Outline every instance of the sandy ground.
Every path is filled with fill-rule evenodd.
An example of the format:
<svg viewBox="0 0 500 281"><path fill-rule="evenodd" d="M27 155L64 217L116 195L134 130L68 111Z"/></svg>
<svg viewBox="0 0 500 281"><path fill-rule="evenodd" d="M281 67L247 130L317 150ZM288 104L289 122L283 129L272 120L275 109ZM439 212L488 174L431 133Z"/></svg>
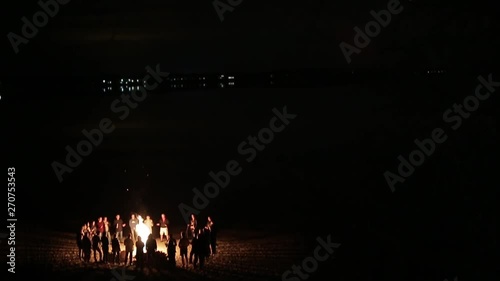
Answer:
<svg viewBox="0 0 500 281"><path fill-rule="evenodd" d="M168 267L165 259L160 259L157 266L140 270L133 266L95 263L92 254L91 263L85 263L78 258L78 252L74 235L67 233L59 233L19 234L18 236L16 276L24 275L35 276L44 280L103 280L108 281L155 280L280 280L283 272L289 269L297 260L301 260L309 254L309 249L303 245L301 238L293 234L284 236L234 231L219 235L217 255L208 260L203 270L195 269L191 264L186 268L181 268L181 260L178 250L176 254L176 263L177 267L173 269ZM166 245L157 238L158 251L166 253ZM121 260L123 263L125 252L121 252Z"/></svg>

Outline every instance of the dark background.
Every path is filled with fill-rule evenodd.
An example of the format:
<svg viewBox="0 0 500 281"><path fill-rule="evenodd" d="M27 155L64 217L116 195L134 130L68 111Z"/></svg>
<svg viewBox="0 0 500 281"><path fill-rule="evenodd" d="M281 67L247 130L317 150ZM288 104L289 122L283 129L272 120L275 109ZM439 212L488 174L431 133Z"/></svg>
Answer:
<svg viewBox="0 0 500 281"><path fill-rule="evenodd" d="M397 15L393 15L390 24L358 55L354 55L351 65L346 63L338 44L343 41L352 45L355 25L362 29L372 18L369 11L386 9L388 1L336 1L314 0L306 2L274 1L244 1L232 11L224 13L224 22L220 21L211 1L105 1L95 0L87 1L73 0L61 6L58 14L49 21L28 44L20 46L19 54L15 55L6 36L2 41L2 69L5 76L13 74L39 76L52 75L89 75L97 72L116 73L142 73L145 65L160 63L167 65L172 72L273 71L280 69L315 68L403 68L407 69L435 67L444 67L465 70L473 68L495 67L498 60L498 36L499 24L494 7L488 1L400 1L404 11ZM36 1L16 1L8 3L2 11L2 31L6 35L10 32L20 34L22 25L21 17L25 16L30 19L40 8Z"/></svg>
<svg viewBox="0 0 500 281"><path fill-rule="evenodd" d="M289 112L299 115L253 162L244 165L242 174L232 178L231 183L199 216L213 215L222 229L265 229L310 235L311 244L316 237L329 234L342 243L335 264L329 271L348 279L353 275L347 268L360 270L356 276L397 280L403 277L440 279L457 274L464 279L496 276L495 263L498 257L497 183L498 136L496 112L498 98L492 94L455 133L443 122L442 112L472 93L477 83L474 76L445 76L438 79L419 77L398 82L380 80L323 89L238 89L224 91L152 93L125 121L118 123L117 129L59 185L50 162L64 158L64 145L75 145L81 138L81 128L93 128L101 116L110 116L109 106L111 98L85 97L58 98L44 97L11 101L5 109L12 120L6 130L12 133L8 145L8 163L16 168L19 228L23 229L36 226L67 231L77 228L81 222L103 215L112 216L118 211L125 214L138 208L123 208L124 186L131 186L137 206L156 217L161 212L166 212L174 225L183 225L178 204L191 202L193 187L201 188L208 180L208 171L222 169L230 158L245 163L235 149L239 143L269 123L272 108L286 105ZM443 127L449 140L437 146L434 154L392 193L383 177L385 170L396 171L398 154L406 156L415 148L412 140L427 138L435 127Z"/></svg>
<svg viewBox="0 0 500 281"><path fill-rule="evenodd" d="M342 2L314 1L297 3L245 1L220 22L210 1L192 2L72 1L61 10L38 35L14 55L6 38L2 43L2 77L1 94L3 167L16 166L16 203L20 229L36 226L74 232L83 222L102 216L113 217L118 211L126 218L130 211L146 211L156 219L164 211L175 225L183 225L178 203L191 203L193 187L201 188L209 181L208 172L221 170L231 158L244 162L237 150L238 144L268 125L274 106L298 115L252 163L245 163L242 174L231 179L230 183L200 216L211 214L223 228L266 228L305 233L314 237L329 233L342 243L334 272L347 280L440 280L444 277L477 280L498 280L498 190L498 90L454 132L443 121L442 112L474 93L478 75L493 74L498 81L498 24L493 7L481 2L457 2L401 1L405 8L360 55L353 55L353 64L347 64L338 46L343 40L352 44L354 26L363 27L371 18L368 11L383 9L387 2ZM176 91L158 90L150 94L92 153L60 184L50 165L65 158L65 145L75 146L83 137L80 130L96 128L99 120L107 116L116 122L118 116L109 109L115 98L75 86L112 77L144 76L147 64L174 73L217 73L333 69L350 73L364 68L366 76L329 87L254 87L243 89ZM400 153L406 157L415 147L412 141L429 137L435 127L443 127L449 138L392 194L382 173L396 170ZM30 16L39 8L33 0L1 11L7 32L20 32L22 16ZM446 70L443 75L429 75L426 70Z"/></svg>

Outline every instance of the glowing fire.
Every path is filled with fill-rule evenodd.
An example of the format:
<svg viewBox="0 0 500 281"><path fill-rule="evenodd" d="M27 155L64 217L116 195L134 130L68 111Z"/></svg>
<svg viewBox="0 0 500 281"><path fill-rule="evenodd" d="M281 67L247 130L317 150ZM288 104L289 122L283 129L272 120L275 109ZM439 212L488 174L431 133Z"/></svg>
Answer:
<svg viewBox="0 0 500 281"><path fill-rule="evenodd" d="M141 237L141 241L145 244L148 238L148 237L151 233L150 228L142 222L144 221L140 215L138 217L139 223L136 227L136 229L137 235ZM146 252L146 250L145 245L143 251Z"/></svg>

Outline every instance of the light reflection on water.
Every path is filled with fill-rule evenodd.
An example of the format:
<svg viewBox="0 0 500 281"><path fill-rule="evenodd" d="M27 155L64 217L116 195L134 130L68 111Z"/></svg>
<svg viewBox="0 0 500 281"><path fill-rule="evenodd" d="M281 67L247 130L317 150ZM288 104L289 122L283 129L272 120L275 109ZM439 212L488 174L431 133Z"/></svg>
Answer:
<svg viewBox="0 0 500 281"><path fill-rule="evenodd" d="M146 86L146 82L136 78L120 78L122 79L111 80L107 79L103 79L102 82L101 91L104 93L112 93L116 91L117 89L121 93L131 93L135 90L139 90L139 87L143 87Z"/></svg>
<svg viewBox="0 0 500 281"><path fill-rule="evenodd" d="M223 74L210 83L206 77L168 77L161 87L164 89L180 90L209 89L218 89L233 88L240 84L235 82L235 76L229 76L226 78ZM133 78L119 78L115 79L104 79L100 81L101 85L100 93L113 94L131 93L140 89L140 87L146 87L147 83L141 79Z"/></svg>

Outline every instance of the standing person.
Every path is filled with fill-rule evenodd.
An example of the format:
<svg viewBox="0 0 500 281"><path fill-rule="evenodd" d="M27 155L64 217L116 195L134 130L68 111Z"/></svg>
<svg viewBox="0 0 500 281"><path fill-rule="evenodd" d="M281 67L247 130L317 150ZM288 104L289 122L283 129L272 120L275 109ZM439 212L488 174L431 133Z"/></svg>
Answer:
<svg viewBox="0 0 500 281"><path fill-rule="evenodd" d="M207 229L200 229L199 231L199 235L198 239L199 247L197 255L200 262L200 269L203 269L206 259L209 255L210 248L209 237L209 233L205 230Z"/></svg>
<svg viewBox="0 0 500 281"><path fill-rule="evenodd" d="M87 222L85 229L85 235L89 235L89 240L92 237L91 224L90 222Z"/></svg>
<svg viewBox="0 0 500 281"><path fill-rule="evenodd" d="M116 215L116 216L113 224L116 237L117 237L121 244L123 241L123 227L125 227L125 225L121 219L119 214Z"/></svg>
<svg viewBox="0 0 500 281"><path fill-rule="evenodd" d="M190 217L190 221L188 225L187 226L186 232L188 233L188 237L194 237L196 233L197 225L197 220L194 214L192 213Z"/></svg>
<svg viewBox="0 0 500 281"><path fill-rule="evenodd" d="M90 228L91 237L93 237L93 236L97 231L97 226L96 221L93 221Z"/></svg>
<svg viewBox="0 0 500 281"><path fill-rule="evenodd" d="M90 239L90 235L87 233L83 236L82 241L82 245L84 258L84 262L88 263L89 261L90 263L91 248L92 244Z"/></svg>
<svg viewBox="0 0 500 281"><path fill-rule="evenodd" d="M203 252L205 255L206 260L208 260L211 255L211 232L209 227L208 224L207 224L202 231L203 241L202 246L203 244Z"/></svg>
<svg viewBox="0 0 500 281"><path fill-rule="evenodd" d="M108 263L109 257L109 241L107 236L106 235L102 235L101 240L102 249L103 255L103 259L104 263Z"/></svg>
<svg viewBox="0 0 500 281"><path fill-rule="evenodd" d="M100 243L101 241L99 237L99 233L97 232L95 232L93 237L92 238L92 246L94 257L95 262L101 262L102 260L102 252L100 247ZM97 258L97 252L99 255L99 261Z"/></svg>
<svg viewBox="0 0 500 281"><path fill-rule="evenodd" d="M103 218L101 217L98 218L97 226L97 230L99 233L99 234L101 238L104 234L105 236L105 227L104 225Z"/></svg>
<svg viewBox="0 0 500 281"><path fill-rule="evenodd" d="M156 225L160 227L160 241L162 242L165 235L165 240L167 239L168 235L168 228L169 222L165 214L161 214L161 217L159 223Z"/></svg>
<svg viewBox="0 0 500 281"><path fill-rule="evenodd" d="M196 257L196 255L199 250L198 251L199 245L198 240L198 236L199 235L195 234L192 239L191 242L191 248L189 256L189 263L192 264L193 262L193 257L195 257L195 261L197 260ZM196 265L196 262L195 263Z"/></svg>
<svg viewBox="0 0 500 281"><path fill-rule="evenodd" d="M137 219L135 214L131 214L131 219L130 217L129 223L131 238L134 242L135 244L137 237L136 227L139 223L139 220Z"/></svg>
<svg viewBox="0 0 500 281"><path fill-rule="evenodd" d="M131 234L129 234L127 238L126 238L124 242L125 246L126 253L125 258L125 265L127 265L127 261L129 260L128 266L132 265L132 260L134 247L134 243L132 239Z"/></svg>
<svg viewBox="0 0 500 281"><path fill-rule="evenodd" d="M155 239L154 239L152 234L150 234L146 242L146 247L148 263L150 266L153 265L154 261L154 256L157 249L157 244Z"/></svg>
<svg viewBox="0 0 500 281"><path fill-rule="evenodd" d="M104 231L105 235L108 239L108 241L111 241L112 240L110 230L110 222L109 222L107 217L104 217L103 221L104 227Z"/></svg>
<svg viewBox="0 0 500 281"><path fill-rule="evenodd" d="M117 263L120 264L120 242L118 239L116 234L115 234L112 240L112 249L113 263Z"/></svg>
<svg viewBox="0 0 500 281"><path fill-rule="evenodd" d="M80 231L82 235L85 235L87 232L87 224L85 224L81 227L81 231Z"/></svg>
<svg viewBox="0 0 500 281"><path fill-rule="evenodd" d="M83 247L82 245L83 231L80 231L80 232L76 234L76 240L78 249L78 253L79 259L82 259L83 257Z"/></svg>
<svg viewBox="0 0 500 281"><path fill-rule="evenodd" d="M216 247L217 245L216 240L217 230L215 225L214 227L214 223L210 216L207 219L207 226L210 232L210 244L211 252L212 256L215 256L216 252Z"/></svg>
<svg viewBox="0 0 500 281"><path fill-rule="evenodd" d="M148 232L152 234L153 233L152 229L154 224L153 221L150 216L146 216L146 218L143 223L147 226L148 226L148 227L150 231Z"/></svg>
<svg viewBox="0 0 500 281"><path fill-rule="evenodd" d="M137 237L136 248L136 258L137 266L142 269L144 266L144 242L142 242L142 240L140 236Z"/></svg>
<svg viewBox="0 0 500 281"><path fill-rule="evenodd" d="M194 259L193 264L194 268L197 268L199 262L200 269L202 269L204 265L204 261L205 261L203 253L204 252L203 247L203 242L202 229L199 229L197 234L195 234L195 238L193 238L192 243L192 253L194 253Z"/></svg>
<svg viewBox="0 0 500 281"><path fill-rule="evenodd" d="M168 237L167 249L168 259L170 267L174 268L176 267L175 260L176 250L177 244L175 238L170 235Z"/></svg>
<svg viewBox="0 0 500 281"><path fill-rule="evenodd" d="M182 264L183 267L187 267L188 263L188 258L187 256L188 252L189 240L186 236L184 231L183 231L181 232L180 233L180 240L178 244L179 247Z"/></svg>

